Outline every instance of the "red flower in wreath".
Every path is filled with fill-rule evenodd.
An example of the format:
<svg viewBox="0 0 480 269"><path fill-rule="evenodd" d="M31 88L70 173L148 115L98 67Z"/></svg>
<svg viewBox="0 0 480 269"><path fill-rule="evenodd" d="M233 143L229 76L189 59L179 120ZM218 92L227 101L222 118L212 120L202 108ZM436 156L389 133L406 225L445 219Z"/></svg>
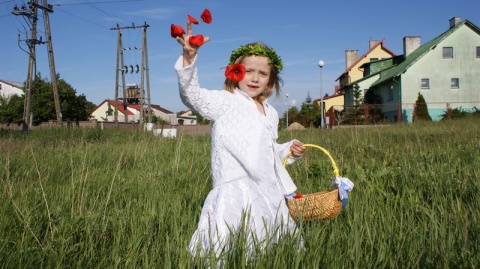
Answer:
<svg viewBox="0 0 480 269"><path fill-rule="evenodd" d="M185 33L184 29L179 25L171 24L171 37L174 38L178 37L182 37Z"/></svg>
<svg viewBox="0 0 480 269"><path fill-rule="evenodd" d="M209 10L207 9L205 9L201 15L201 18L205 23L210 24L212 21L212 16Z"/></svg>
<svg viewBox="0 0 480 269"><path fill-rule="evenodd" d="M194 46L200 47L204 43L204 39L203 35L199 34L198 34L194 36L191 36L189 39L189 43Z"/></svg>
<svg viewBox="0 0 480 269"><path fill-rule="evenodd" d="M242 64L234 64L227 66L225 71L225 75L227 79L239 82L244 78L246 71L245 66Z"/></svg>
<svg viewBox="0 0 480 269"><path fill-rule="evenodd" d="M190 15L186 15L188 16L188 22L191 23L198 25L199 23L197 20L197 19Z"/></svg>

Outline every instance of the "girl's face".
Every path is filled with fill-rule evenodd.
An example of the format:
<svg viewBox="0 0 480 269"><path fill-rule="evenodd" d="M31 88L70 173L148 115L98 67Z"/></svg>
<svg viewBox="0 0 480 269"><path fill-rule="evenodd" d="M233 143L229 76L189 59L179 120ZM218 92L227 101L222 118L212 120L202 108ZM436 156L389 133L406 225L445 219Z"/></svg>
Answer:
<svg viewBox="0 0 480 269"><path fill-rule="evenodd" d="M242 63L245 67L246 71L245 77L238 84L240 90L244 92L249 96L253 98L258 96L266 90L270 78L271 68L268 62L268 58L263 56L257 56L253 55L243 59Z"/></svg>

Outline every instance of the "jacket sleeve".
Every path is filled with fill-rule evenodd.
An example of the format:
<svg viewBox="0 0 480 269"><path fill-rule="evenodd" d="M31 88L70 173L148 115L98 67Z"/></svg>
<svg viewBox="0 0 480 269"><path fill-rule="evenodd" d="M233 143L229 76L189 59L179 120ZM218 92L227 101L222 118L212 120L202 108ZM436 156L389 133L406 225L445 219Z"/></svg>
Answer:
<svg viewBox="0 0 480 269"><path fill-rule="evenodd" d="M276 144L275 149L275 154L279 156L282 161L282 162L286 159L287 159L286 162L287 165L292 163L299 159L298 157L292 157L290 154L290 148L294 141L299 141L295 139L288 142L280 144Z"/></svg>
<svg viewBox="0 0 480 269"><path fill-rule="evenodd" d="M279 158L283 161L287 158L287 160L286 164L290 164L297 160L299 158L297 158L290 156L290 148L294 141L299 141L295 139L285 143L279 144L278 144L276 140L278 137L278 126L279 120L277 111L272 107L272 112L273 116L271 119L274 128L272 128L273 132L273 134L272 134L275 139L274 148L274 154Z"/></svg>
<svg viewBox="0 0 480 269"><path fill-rule="evenodd" d="M229 92L222 90L208 90L200 87L198 81L197 60L197 56L191 65L183 68L183 56L180 56L174 66L176 72L178 77L180 96L183 103L190 108L198 112L204 117L210 120L215 120L231 108L231 102L232 98L228 98Z"/></svg>

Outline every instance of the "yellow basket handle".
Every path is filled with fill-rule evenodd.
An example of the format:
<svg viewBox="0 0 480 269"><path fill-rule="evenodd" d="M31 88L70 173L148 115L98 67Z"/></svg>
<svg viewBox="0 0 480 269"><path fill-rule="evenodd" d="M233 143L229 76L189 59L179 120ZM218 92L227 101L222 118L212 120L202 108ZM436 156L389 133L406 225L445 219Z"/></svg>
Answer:
<svg viewBox="0 0 480 269"><path fill-rule="evenodd" d="M303 146L307 147L311 147L316 148L320 150L326 154L329 158L332 164L333 170L333 172L336 177L340 177L339 170L334 159L332 157L328 150L320 146L313 144L303 144ZM288 157L283 160L283 166L286 166L286 164Z"/></svg>

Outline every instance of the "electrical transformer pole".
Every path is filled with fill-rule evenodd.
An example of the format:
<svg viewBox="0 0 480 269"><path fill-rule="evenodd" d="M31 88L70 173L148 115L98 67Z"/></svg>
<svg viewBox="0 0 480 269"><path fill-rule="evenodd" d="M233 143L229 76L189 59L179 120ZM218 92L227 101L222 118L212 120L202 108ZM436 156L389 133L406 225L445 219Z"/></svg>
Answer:
<svg viewBox="0 0 480 269"><path fill-rule="evenodd" d="M146 30L149 26L145 21L145 25L136 26L133 22L131 26L121 27L117 24L117 27L111 28L110 30L118 30L117 53L116 74L115 97L115 122L118 122L118 100L123 100L124 106L128 102L132 99L137 99L140 108L139 111L140 115L139 122L143 127L144 119L144 115L145 101L147 101L148 121L150 124L151 120L151 105L150 92L149 73L148 60L147 37ZM136 29L139 28L143 28L142 39L142 45L141 82L138 97L130 96L129 90L125 86L125 73L128 73L128 68L124 63L124 50L122 40L122 29ZM122 72L123 94L123 98L118 97L119 87L119 72ZM125 117L125 122L128 122L127 111L124 111ZM145 97L145 80L146 78L147 92L147 97ZM133 65L130 65L130 72L133 73ZM137 64L137 74L140 67Z"/></svg>

